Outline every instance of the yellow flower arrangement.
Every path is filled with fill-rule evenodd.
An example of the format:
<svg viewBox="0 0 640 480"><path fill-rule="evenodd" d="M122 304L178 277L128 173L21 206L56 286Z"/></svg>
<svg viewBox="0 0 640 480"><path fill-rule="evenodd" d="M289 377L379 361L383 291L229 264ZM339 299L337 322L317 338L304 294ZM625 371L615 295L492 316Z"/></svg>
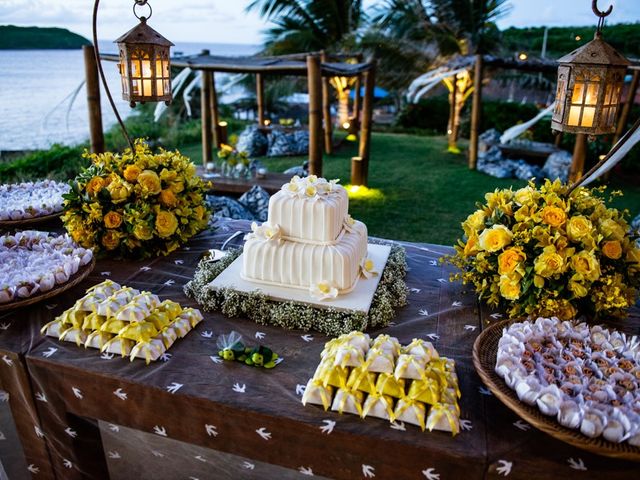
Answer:
<svg viewBox="0 0 640 480"><path fill-rule="evenodd" d="M542 315L569 319L583 313L592 318L607 316L624 317L627 309L635 303L640 285L640 251L626 221L627 212L609 207L603 197L604 187L591 189L579 188L570 194L567 186L560 183L548 181L538 189L533 183L519 190L497 190L486 195L485 202L462 223L464 236L455 247L456 253L444 259L462 270L451 278L473 285L480 298L491 306L506 308L511 318Z"/></svg>
<svg viewBox="0 0 640 480"><path fill-rule="evenodd" d="M161 151L155 155L141 139L135 142L135 150L127 149L122 155L109 152L101 154L85 154L93 163L72 181L72 190L65 196L63 222L71 237L83 246L131 257L145 257L170 253L208 225L209 215L204 202L207 186L197 175L193 164L178 152Z"/></svg>

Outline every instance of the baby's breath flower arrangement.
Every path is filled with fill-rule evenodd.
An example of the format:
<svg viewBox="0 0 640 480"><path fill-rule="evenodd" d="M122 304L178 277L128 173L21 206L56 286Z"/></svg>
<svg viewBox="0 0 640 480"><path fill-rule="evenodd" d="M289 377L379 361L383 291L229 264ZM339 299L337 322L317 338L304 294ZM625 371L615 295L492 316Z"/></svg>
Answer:
<svg viewBox="0 0 640 480"><path fill-rule="evenodd" d="M178 152L162 150L154 155L144 141L136 140L134 153L128 148L122 155L109 152L98 154L84 154L92 160L92 165L82 171L71 183L71 191L65 195L63 221L65 227L74 240L84 247L115 253L128 257L146 257L170 253L208 225L209 213L205 207L204 199L207 186L196 174L196 168L190 160Z"/></svg>
<svg viewBox="0 0 640 480"><path fill-rule="evenodd" d="M562 319L570 319L582 313L593 319L606 316L624 317L627 309L635 303L640 285L640 251L635 243L626 220L627 212L608 207L603 197L605 187L590 189L582 187L569 194L569 188L559 182L546 181L538 190L533 183L516 191L500 190L485 194L485 202L461 224L465 234L455 248L457 253L445 259L462 270L452 277L473 285L481 300L491 306L505 308L511 317L536 316L556 316Z"/></svg>

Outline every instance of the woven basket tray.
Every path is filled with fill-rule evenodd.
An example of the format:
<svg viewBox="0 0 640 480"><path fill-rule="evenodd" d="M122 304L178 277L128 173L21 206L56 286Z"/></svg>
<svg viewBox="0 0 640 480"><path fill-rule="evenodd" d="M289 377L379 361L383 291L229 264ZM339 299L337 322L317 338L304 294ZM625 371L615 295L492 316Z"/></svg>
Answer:
<svg viewBox="0 0 640 480"><path fill-rule="evenodd" d="M0 228L6 229L15 228L19 228L19 229L27 227L28 228L59 218L62 214L62 212L58 212L53 214L42 216L24 219L14 220L4 220L0 221Z"/></svg>
<svg viewBox="0 0 640 480"><path fill-rule="evenodd" d="M502 335L503 329L511 321L505 320L494 324L485 329L476 339L473 349L473 359L474 365L481 379L494 395L509 408L522 418L538 429L562 441L595 454L621 459L640 462L640 448L634 447L625 442L619 443L608 442L602 437L592 439L584 435L580 431L564 427L558 423L554 417L546 416L539 411L537 407L530 406L520 401L515 393L495 371L498 343Z"/></svg>
<svg viewBox="0 0 640 480"><path fill-rule="evenodd" d="M94 267L96 262L95 257L93 257L91 262L79 268L79 269L67 282L56 287L49 291L42 293L37 293L30 297L24 299L16 300L10 303L0 304L0 312L8 311L27 306L37 303L56 296L75 286L83 280L90 274Z"/></svg>

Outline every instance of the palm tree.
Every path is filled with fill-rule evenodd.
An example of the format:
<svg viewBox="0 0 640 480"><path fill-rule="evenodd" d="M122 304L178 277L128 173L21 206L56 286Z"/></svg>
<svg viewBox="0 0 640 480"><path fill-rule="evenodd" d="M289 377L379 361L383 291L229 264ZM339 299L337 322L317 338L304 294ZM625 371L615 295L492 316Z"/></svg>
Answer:
<svg viewBox="0 0 640 480"><path fill-rule="evenodd" d="M362 24L364 20L364 14L362 8L362 0L252 0L246 11L258 11L260 15L274 24L267 32L267 39L265 43L265 53L277 55L282 54L324 50L331 51L338 51L353 42L355 32Z"/></svg>

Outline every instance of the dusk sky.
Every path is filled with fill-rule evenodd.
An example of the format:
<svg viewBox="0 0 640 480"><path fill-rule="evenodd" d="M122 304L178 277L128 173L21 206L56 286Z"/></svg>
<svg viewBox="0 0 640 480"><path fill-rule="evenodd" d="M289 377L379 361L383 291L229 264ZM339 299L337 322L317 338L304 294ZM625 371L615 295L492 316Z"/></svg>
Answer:
<svg viewBox="0 0 640 480"><path fill-rule="evenodd" d="M150 24L168 38L177 41L224 43L259 44L262 40L262 31L269 26L257 14L244 12L249 0L150 0L154 13ZM64 27L88 37L91 33L91 15L93 2L89 0L0 0L0 24L51 26ZM500 28L511 26L530 26L595 25L596 19L592 13L590 0L511 0L512 8L508 15L499 21ZM102 0L100 8L99 35L101 39L114 39L136 23L131 11L132 0ZM599 7L604 10L610 3L615 6L609 21L613 23L640 21L640 0L600 0ZM369 7L381 2L374 0L365 0L365 5Z"/></svg>

